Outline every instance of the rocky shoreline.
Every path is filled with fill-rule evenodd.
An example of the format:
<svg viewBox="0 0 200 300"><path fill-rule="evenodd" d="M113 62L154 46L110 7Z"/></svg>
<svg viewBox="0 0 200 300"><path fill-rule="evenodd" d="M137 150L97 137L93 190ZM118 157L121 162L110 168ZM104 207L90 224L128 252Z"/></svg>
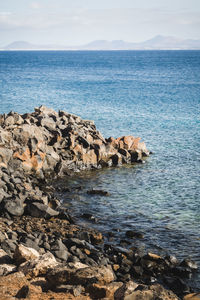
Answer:
<svg viewBox="0 0 200 300"><path fill-rule="evenodd" d="M57 197L53 185L57 179L85 170L89 170L134 163L143 163L144 159L150 154L145 145L140 139L132 136L105 139L96 128L93 121L83 120L79 117L61 111L57 112L42 105L33 112L22 115L12 112L0 116L0 299L120 299L195 299L199 297L185 282L185 278L190 278L197 269L196 263L188 259L179 262L174 256L162 257L153 253L142 254L136 247L120 247L108 242L101 233L93 229L77 225L69 211L63 207ZM98 194L106 196L106 191L96 190L89 190L89 195ZM131 239L136 233L129 231L125 235ZM67 186L60 187L66 190ZM84 218L92 218L88 215Z"/></svg>

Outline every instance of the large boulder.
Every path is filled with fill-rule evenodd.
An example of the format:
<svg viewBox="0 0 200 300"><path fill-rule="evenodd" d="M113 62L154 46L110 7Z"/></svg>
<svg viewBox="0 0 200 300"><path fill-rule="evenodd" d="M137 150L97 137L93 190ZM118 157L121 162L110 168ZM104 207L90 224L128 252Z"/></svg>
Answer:
<svg viewBox="0 0 200 300"><path fill-rule="evenodd" d="M24 212L23 202L20 199L16 198L12 198L14 199L10 199L4 200L4 210L10 214L10 215L15 216L22 216Z"/></svg>
<svg viewBox="0 0 200 300"><path fill-rule="evenodd" d="M89 284L97 283L102 285L107 284L115 280L115 276L110 266L94 267L82 267L77 269L76 267L71 268L67 266L65 267L61 267L55 268L51 270L47 273L46 279L47 279L49 283L55 286L63 284L79 284L85 286Z"/></svg>
<svg viewBox="0 0 200 300"><path fill-rule="evenodd" d="M32 277L37 276L43 275L47 273L48 269L53 268L54 268L59 264L56 260L52 253L49 252L42 255L37 258L33 259L23 263L19 266L18 270L22 272L26 275L28 275Z"/></svg>
<svg viewBox="0 0 200 300"><path fill-rule="evenodd" d="M86 292L88 292L91 298L94 299L115 299L115 293L119 288L123 286L123 283L121 282L112 282L110 283L105 285L97 284L98 283L91 284L86 287Z"/></svg>
<svg viewBox="0 0 200 300"><path fill-rule="evenodd" d="M53 209L47 205L37 202L31 202L29 203L28 203L26 211L27 211L27 213L33 217L43 218L48 219L52 217L58 216L59 214L59 212Z"/></svg>
<svg viewBox="0 0 200 300"><path fill-rule="evenodd" d="M14 253L14 257L13 257L16 263L19 265L24 262L30 260L39 258L40 254L35 249L27 247L22 244L18 244L16 248Z"/></svg>

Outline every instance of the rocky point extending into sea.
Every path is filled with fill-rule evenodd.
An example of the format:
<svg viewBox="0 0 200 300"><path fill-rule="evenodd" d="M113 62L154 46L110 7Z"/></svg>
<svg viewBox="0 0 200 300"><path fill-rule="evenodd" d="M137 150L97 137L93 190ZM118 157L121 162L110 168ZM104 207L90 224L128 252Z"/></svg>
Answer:
<svg viewBox="0 0 200 300"><path fill-rule="evenodd" d="M124 248L108 243L102 233L94 229L81 226L76 223L68 210L64 208L55 195L56 189L55 181L60 178L71 175L75 172L142 162L150 154L145 145L140 139L132 136L105 139L96 128L93 121L83 120L79 117L62 111L56 112L51 109L41 106L32 113L20 114L12 112L0 116L0 299L86 299L123 299L128 300L141 299L156 300L181 299L199 299L199 294L194 294L190 287L185 282L185 278L191 277L197 268L196 263L188 259L179 262L175 256L162 257L153 253L141 254L137 247ZM87 192L93 194L107 195L106 191L93 189ZM126 232L127 239L131 239L136 233L132 231ZM69 188L64 185L63 189Z"/></svg>

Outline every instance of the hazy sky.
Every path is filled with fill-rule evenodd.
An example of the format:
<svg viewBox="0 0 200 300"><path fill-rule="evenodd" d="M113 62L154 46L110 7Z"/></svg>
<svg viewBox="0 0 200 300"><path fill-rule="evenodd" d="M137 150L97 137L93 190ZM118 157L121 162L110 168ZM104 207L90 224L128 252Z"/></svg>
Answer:
<svg viewBox="0 0 200 300"><path fill-rule="evenodd" d="M184 38L200 39L200 0L0 0L0 45L3 46L11 42L18 40L23 40L34 43L41 44L80 45L97 39L116 40L123 40L131 42L139 42L153 37L156 35L167 35Z"/></svg>

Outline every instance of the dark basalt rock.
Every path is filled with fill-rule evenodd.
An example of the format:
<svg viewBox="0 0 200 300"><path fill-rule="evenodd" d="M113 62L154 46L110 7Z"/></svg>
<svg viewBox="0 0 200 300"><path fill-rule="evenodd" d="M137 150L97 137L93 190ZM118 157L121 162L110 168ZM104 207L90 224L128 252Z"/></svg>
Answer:
<svg viewBox="0 0 200 300"><path fill-rule="evenodd" d="M191 269L186 267L177 266L171 269L171 274L172 272L175 276L183 278L190 278L191 276L192 271Z"/></svg>
<svg viewBox="0 0 200 300"><path fill-rule="evenodd" d="M7 254L4 250L0 249L0 265L5 264L12 264L13 262L13 260L11 256Z"/></svg>
<svg viewBox="0 0 200 300"><path fill-rule="evenodd" d="M29 203L26 208L26 212L33 217L44 218L48 219L52 217L58 216L59 214L59 212L54 210L48 206L44 204L36 202L32 202L34 203Z"/></svg>
<svg viewBox="0 0 200 300"><path fill-rule="evenodd" d="M187 258L183 260L180 265L182 267L190 268L192 270L197 270L198 268L198 266L196 262L188 258Z"/></svg>
<svg viewBox="0 0 200 300"><path fill-rule="evenodd" d="M176 294L181 297L186 294L191 292L190 288L187 285L184 281L185 280L175 277L177 278L169 277L165 277L164 279L165 285L166 283L169 289L170 289Z"/></svg>
<svg viewBox="0 0 200 300"><path fill-rule="evenodd" d="M144 234L140 232L137 232L132 230L128 230L127 232L126 230L126 237L131 238L136 238L143 239L144 238Z"/></svg>
<svg viewBox="0 0 200 300"><path fill-rule="evenodd" d="M15 296L17 299L24 299L28 297L29 293L30 289L29 291L29 286L28 285L24 285L17 293Z"/></svg>
<svg viewBox="0 0 200 300"><path fill-rule="evenodd" d="M11 240L7 239L5 240L1 243L1 247L8 255L12 257L12 253L13 254L15 250L17 245L16 242L15 242Z"/></svg>
<svg viewBox="0 0 200 300"><path fill-rule="evenodd" d="M65 210L61 209L60 211L60 208L58 208L59 214L57 217L60 219L69 221L70 224L75 224L75 219L64 209Z"/></svg>
<svg viewBox="0 0 200 300"><path fill-rule="evenodd" d="M89 191L88 189L87 194L92 195L108 196L110 195L109 192L103 190L99 190L94 189L90 190Z"/></svg>
<svg viewBox="0 0 200 300"><path fill-rule="evenodd" d="M97 223L97 218L93 216L94 215L87 213L85 213L80 216L83 218L89 220L93 222Z"/></svg>

